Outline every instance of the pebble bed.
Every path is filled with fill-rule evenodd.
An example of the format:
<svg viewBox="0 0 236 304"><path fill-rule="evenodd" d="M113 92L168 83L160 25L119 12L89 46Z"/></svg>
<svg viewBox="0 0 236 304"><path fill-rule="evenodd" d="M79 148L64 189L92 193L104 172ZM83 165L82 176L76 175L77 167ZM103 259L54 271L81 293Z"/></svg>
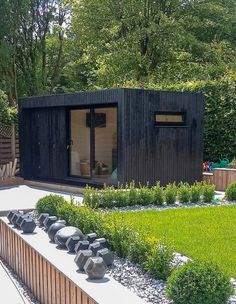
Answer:
<svg viewBox="0 0 236 304"><path fill-rule="evenodd" d="M102 210L111 212L118 211L123 212L132 211L136 211L155 210L160 211L172 209L188 208L205 207L227 206L236 205L236 202L222 201L215 201L217 202L207 203L201 203L203 202L195 203L184 203L176 202L176 203L172 205L168 205L164 203L165 204L161 206L151 205L144 206L140 205L129 206L121 207L105 208Z"/></svg>

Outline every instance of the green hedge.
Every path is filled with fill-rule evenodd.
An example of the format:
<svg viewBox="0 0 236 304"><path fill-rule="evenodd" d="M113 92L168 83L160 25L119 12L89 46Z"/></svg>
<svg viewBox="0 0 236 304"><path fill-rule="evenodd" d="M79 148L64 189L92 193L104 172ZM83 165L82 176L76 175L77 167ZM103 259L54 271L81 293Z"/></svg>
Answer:
<svg viewBox="0 0 236 304"><path fill-rule="evenodd" d="M159 182L153 187L139 185L139 187L135 187L134 182L132 182L128 185L122 186L121 185L116 189L112 186L100 190L87 186L84 192L84 204L92 208L101 208L122 207L127 206L142 205L144 206L152 204L157 205L163 205L165 203L170 205L175 203L177 200L183 203L194 203L201 201L207 203L211 202L214 197L215 186L213 185L202 183L195 183L191 186L187 183L181 183L177 186L174 184L168 184L165 188L160 186Z"/></svg>
<svg viewBox="0 0 236 304"><path fill-rule="evenodd" d="M78 227L85 233L96 232L99 237L105 237L111 249L120 257L127 257L132 261L139 264L144 270L148 271L156 277L162 279L166 279L171 274L172 270L173 250L168 246L145 232L138 231L128 225L121 219L110 215L107 217L105 212L97 212L87 207L82 207L76 206L71 203L61 202L61 199L54 210L54 215L58 216L58 218L63 219L70 225ZM37 203L37 212L48 212L48 208L47 204ZM39 201L44 201L44 198Z"/></svg>
<svg viewBox="0 0 236 304"><path fill-rule="evenodd" d="M229 298L232 293L232 288L229 277L223 274L217 266L210 263L202 262L198 262L190 261L183 266L172 273L168 280L167 289L167 293L169 298L176 304L227 304Z"/></svg>

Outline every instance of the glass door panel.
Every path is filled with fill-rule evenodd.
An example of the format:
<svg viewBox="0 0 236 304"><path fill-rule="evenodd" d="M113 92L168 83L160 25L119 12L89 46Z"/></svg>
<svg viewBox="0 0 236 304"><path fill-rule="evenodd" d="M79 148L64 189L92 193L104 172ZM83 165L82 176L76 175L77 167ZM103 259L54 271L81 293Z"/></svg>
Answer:
<svg viewBox="0 0 236 304"><path fill-rule="evenodd" d="M93 179L103 182L111 181L115 181L117 178L117 107L108 107L106 108L98 108L94 109L92 117L93 134L92 135L93 141L93 152L92 175Z"/></svg>
<svg viewBox="0 0 236 304"><path fill-rule="evenodd" d="M78 110L71 110L70 115L71 140L70 151L70 173L72 176L91 177L90 154L90 126L88 123L88 117L90 114L90 109L80 109Z"/></svg>

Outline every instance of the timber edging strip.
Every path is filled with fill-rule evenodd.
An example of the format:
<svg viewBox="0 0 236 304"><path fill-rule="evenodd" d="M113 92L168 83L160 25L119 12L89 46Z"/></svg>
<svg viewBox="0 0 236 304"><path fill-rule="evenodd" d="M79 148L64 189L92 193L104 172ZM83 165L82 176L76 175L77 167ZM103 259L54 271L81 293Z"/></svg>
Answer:
<svg viewBox="0 0 236 304"><path fill-rule="evenodd" d="M66 251L56 249L56 245L50 243L47 234L38 227L36 229L37 234L22 234L22 232L9 226L7 218L0 218L0 255L13 269L31 290L37 299L43 304L108 304L145 304L146 302L124 287L113 279L107 276L99 282L92 282L87 279L87 274L76 272L76 266L74 262L74 255L70 255Z"/></svg>

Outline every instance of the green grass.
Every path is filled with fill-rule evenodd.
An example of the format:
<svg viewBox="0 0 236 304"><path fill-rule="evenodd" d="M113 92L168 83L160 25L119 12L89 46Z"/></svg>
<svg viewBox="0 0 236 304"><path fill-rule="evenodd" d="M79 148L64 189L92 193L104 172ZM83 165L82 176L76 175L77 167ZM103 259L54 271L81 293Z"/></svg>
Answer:
<svg viewBox="0 0 236 304"><path fill-rule="evenodd" d="M211 261L217 263L224 272L236 278L236 206L223 206L219 207L181 209L158 211L155 210L134 212L118 213L114 216L119 216L123 217L125 221L137 228L148 229L150 233L162 239L168 243L174 246L175 250L192 258Z"/></svg>

